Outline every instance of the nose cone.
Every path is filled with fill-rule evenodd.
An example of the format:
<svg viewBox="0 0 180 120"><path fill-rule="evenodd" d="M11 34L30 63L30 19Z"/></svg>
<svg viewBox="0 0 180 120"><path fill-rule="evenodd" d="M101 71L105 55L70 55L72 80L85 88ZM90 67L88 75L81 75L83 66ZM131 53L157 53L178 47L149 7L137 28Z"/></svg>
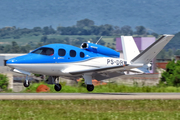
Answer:
<svg viewBox="0 0 180 120"><path fill-rule="evenodd" d="M16 59L10 59L6 61L6 65L13 64L15 60Z"/></svg>
<svg viewBox="0 0 180 120"><path fill-rule="evenodd" d="M13 59L10 59L6 61L6 65L12 68L15 68L13 67L17 60L15 58L11 58Z"/></svg>
<svg viewBox="0 0 180 120"><path fill-rule="evenodd" d="M25 54L24 56L20 56L18 57L12 58L6 61L6 65L12 68L14 68L14 65L18 64L24 61L24 58Z"/></svg>

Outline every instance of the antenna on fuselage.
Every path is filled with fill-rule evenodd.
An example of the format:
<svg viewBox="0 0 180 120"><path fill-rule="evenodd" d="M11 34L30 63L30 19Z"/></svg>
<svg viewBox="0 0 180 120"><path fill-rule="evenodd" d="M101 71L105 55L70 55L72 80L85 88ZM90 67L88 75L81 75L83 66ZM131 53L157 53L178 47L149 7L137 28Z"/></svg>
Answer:
<svg viewBox="0 0 180 120"><path fill-rule="evenodd" d="M102 35L96 43L96 44L102 39Z"/></svg>

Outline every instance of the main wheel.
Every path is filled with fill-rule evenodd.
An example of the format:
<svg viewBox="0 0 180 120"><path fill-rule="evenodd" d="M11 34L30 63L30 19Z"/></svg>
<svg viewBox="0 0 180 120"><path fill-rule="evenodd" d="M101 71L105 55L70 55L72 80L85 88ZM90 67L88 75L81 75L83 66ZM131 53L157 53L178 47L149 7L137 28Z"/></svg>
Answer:
<svg viewBox="0 0 180 120"><path fill-rule="evenodd" d="M25 88L26 87L29 87L30 83L28 80L25 80L23 84Z"/></svg>
<svg viewBox="0 0 180 120"><path fill-rule="evenodd" d="M56 91L60 91L62 87L61 88L61 84L55 84L54 88Z"/></svg>
<svg viewBox="0 0 180 120"><path fill-rule="evenodd" d="M87 85L87 90L89 91L93 91L94 89L94 85Z"/></svg>

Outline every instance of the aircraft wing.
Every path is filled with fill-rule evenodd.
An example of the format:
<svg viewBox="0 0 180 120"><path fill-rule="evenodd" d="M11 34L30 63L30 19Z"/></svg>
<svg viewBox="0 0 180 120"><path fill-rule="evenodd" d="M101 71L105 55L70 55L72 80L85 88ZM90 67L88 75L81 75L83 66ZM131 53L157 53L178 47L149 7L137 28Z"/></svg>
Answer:
<svg viewBox="0 0 180 120"><path fill-rule="evenodd" d="M125 75L125 73L126 71L138 73L143 73L142 71L138 71L131 69L134 68L139 67L136 65L137 66L132 65L128 65L129 64L125 65L119 66L114 66L100 67L102 68L97 67L89 69L83 70L79 70L81 69L76 67L76 70L73 70L72 68L69 70L67 69L64 71L61 72L66 72L67 74L67 72L72 75L78 76L82 76L82 74L88 73L92 73L94 78L98 80L102 80L111 78L123 75Z"/></svg>
<svg viewBox="0 0 180 120"><path fill-rule="evenodd" d="M123 66L113 66L99 67L93 67L89 69L83 70L79 70L75 69L77 70L72 70L68 71L70 75L71 74L73 75L87 73L93 72L97 72L101 71L102 73L102 71L115 70L123 70L125 66L121 65Z"/></svg>
<svg viewBox="0 0 180 120"><path fill-rule="evenodd" d="M68 73L74 76L81 76L86 73L90 73L94 76L92 77L98 80L102 80L110 78L115 77L122 75L124 75L124 71L125 67L128 67L128 65L124 66L123 65L121 66L108 66L104 67L90 66L83 66L83 70L81 67L82 66L70 68L63 71L61 72L66 73Z"/></svg>

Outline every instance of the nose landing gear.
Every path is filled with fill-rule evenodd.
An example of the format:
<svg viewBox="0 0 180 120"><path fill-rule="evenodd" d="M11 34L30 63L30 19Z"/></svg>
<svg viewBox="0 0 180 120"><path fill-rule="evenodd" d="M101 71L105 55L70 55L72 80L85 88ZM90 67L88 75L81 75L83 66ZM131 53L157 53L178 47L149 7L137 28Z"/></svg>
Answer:
<svg viewBox="0 0 180 120"><path fill-rule="evenodd" d="M29 87L30 83L28 80L25 80L23 84L25 88L26 87Z"/></svg>
<svg viewBox="0 0 180 120"><path fill-rule="evenodd" d="M23 84L25 88L26 87L29 87L30 83L28 79L28 75L26 75L26 79Z"/></svg>

